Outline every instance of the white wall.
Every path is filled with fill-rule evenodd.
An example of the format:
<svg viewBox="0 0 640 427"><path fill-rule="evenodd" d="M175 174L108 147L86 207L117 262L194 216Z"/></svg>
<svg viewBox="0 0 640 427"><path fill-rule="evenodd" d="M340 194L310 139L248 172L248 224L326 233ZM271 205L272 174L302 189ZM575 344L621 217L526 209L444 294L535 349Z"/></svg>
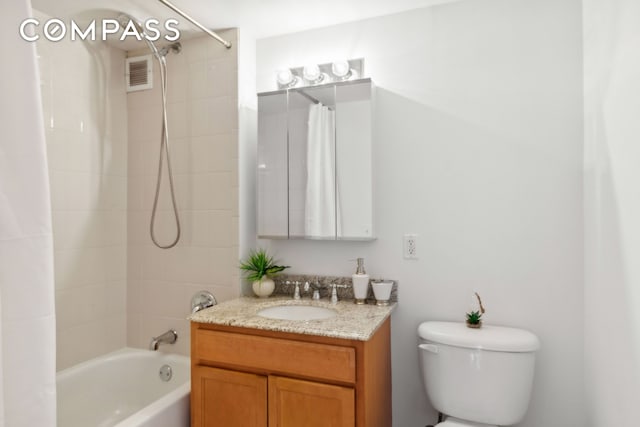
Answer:
<svg viewBox="0 0 640 427"><path fill-rule="evenodd" d="M244 258L256 244L257 229L256 224L256 162L257 140L257 119L256 76L256 47L255 38L249 29L240 29L238 33L238 101L239 109L238 116L239 122L238 139L239 203L239 215L237 224L233 224L239 232L239 258ZM243 294L251 293L250 286L243 280L241 284ZM239 281L239 270L236 269Z"/></svg>
<svg viewBox="0 0 640 427"><path fill-rule="evenodd" d="M640 82L638 78L640 74L640 29L636 23L640 12L640 4L634 0L614 0L608 1L584 0L585 95L585 320L585 356L587 403L589 426L611 426L629 427L638 425L640 414L638 391L640 386L640 265L637 260L640 249L640 173L638 167L640 163Z"/></svg>
<svg viewBox="0 0 640 427"><path fill-rule="evenodd" d="M423 426L435 420L419 377L415 331L420 322L429 319L462 320L472 292L478 290L487 306L486 322L528 328L542 339L531 409L521 427L584 426L583 369L582 110L581 4L579 0L489 0L464 1L333 27L261 40L257 44L257 91L273 90L276 69L341 58L365 57L367 73L378 86L374 134L374 178L377 242L271 241L270 246L294 273L351 274L356 264L349 260L363 255L370 275L400 279L400 303L392 319L393 395L394 426L400 427ZM419 261L403 260L401 246L403 233L418 233Z"/></svg>
<svg viewBox="0 0 640 427"><path fill-rule="evenodd" d="M126 341L126 231L127 135L126 98L124 90L124 52L101 43L72 42L67 39L54 43L42 38L37 43L40 71L52 201L56 299L57 367L61 369L124 346ZM44 21L46 15L38 14L38 18Z"/></svg>

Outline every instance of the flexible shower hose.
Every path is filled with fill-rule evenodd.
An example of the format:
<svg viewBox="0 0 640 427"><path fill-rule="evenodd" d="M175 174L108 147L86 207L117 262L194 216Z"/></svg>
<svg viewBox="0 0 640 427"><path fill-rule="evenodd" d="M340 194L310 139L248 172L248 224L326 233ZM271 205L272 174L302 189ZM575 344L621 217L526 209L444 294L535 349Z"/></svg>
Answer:
<svg viewBox="0 0 640 427"><path fill-rule="evenodd" d="M150 222L150 236L152 241L158 248L167 249L174 247L179 242L181 234L181 228L177 204L175 194L169 150L169 141L167 121L167 81L166 58L155 49L153 49L156 58L160 64L161 86L162 92L163 114L159 162L157 180L154 200ZM166 245L159 243L155 234L155 222L161 184L162 179L163 159L166 155L168 177L172 204L176 226L176 232L175 239L170 243Z"/></svg>

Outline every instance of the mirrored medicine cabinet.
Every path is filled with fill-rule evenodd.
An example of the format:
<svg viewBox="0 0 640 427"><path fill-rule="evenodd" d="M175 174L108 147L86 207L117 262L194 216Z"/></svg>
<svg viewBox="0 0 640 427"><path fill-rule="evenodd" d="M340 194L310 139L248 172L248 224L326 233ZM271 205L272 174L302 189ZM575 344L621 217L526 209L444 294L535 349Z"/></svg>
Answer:
<svg viewBox="0 0 640 427"><path fill-rule="evenodd" d="M262 238L279 239L374 240L372 186L372 103L373 85L369 78L350 81L268 92L258 94L257 217L258 236Z"/></svg>

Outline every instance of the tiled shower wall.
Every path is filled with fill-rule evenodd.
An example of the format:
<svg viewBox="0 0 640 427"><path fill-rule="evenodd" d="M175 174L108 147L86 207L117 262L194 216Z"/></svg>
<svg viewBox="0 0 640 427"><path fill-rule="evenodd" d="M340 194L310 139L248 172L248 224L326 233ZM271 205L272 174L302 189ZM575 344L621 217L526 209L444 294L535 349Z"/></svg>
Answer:
<svg viewBox="0 0 640 427"><path fill-rule="evenodd" d="M41 39L37 42L51 188L55 270L57 342L57 368L61 369L124 346L126 342L126 245L127 121L123 71L125 53L100 43L72 42L66 39L56 43ZM44 20L44 15L38 13L37 18Z"/></svg>
<svg viewBox="0 0 640 427"><path fill-rule="evenodd" d="M175 346L165 347L167 351L189 354L189 325L186 319L190 311L190 298L199 290L210 290L220 302L235 297L239 292L238 255L238 103L236 30L221 31L221 35L232 42L234 47L227 49L207 36L182 41L182 53L171 53L167 56L168 70L168 110L171 162L183 236L176 247L165 250L154 247L149 237L150 219L157 176L160 147L162 109L159 68L154 59L154 86L152 90L132 92L127 95L128 113L128 253L127 342L129 346L146 347L152 337L172 328L177 330L179 338ZM162 244L172 242L176 230L169 194L166 168L163 176L155 233ZM147 49L128 53L132 56L149 54Z"/></svg>
<svg viewBox="0 0 640 427"><path fill-rule="evenodd" d="M101 43L39 41L37 45L39 59L53 210L57 332L57 363L60 370L126 345L147 348L150 337L173 327L180 333L178 343L165 350L189 354L188 317L191 294L202 289L210 290L220 302L239 294L238 251L237 55L235 46L229 51L208 38L201 37L183 42L183 52L168 56L169 82L168 113L172 162L182 226L182 239L175 249L163 250L152 247L148 232L159 154L161 103L159 72L156 61L154 89L126 94L125 88L125 52ZM159 240L170 241L174 230L164 174L157 228ZM235 31L221 32L235 44L237 39ZM149 54L147 49L128 55ZM36 14L42 21L48 18L42 14Z"/></svg>

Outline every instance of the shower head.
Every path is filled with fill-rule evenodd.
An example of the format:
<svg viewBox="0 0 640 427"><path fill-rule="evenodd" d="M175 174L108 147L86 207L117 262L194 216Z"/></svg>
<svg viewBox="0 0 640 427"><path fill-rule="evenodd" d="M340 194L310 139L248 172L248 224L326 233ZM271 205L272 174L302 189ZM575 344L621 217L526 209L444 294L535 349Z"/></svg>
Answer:
<svg viewBox="0 0 640 427"><path fill-rule="evenodd" d="M182 49L182 46L180 42L176 42L169 45L163 47L157 52L162 56L166 56L169 52L180 53Z"/></svg>
<svg viewBox="0 0 640 427"><path fill-rule="evenodd" d="M118 17L118 21L124 29L132 23L135 26L136 30L142 37L154 55L159 61L163 61L166 56L169 52L180 53L182 49L181 43L177 42L171 44L160 49L154 44L140 21L130 15L122 12Z"/></svg>

